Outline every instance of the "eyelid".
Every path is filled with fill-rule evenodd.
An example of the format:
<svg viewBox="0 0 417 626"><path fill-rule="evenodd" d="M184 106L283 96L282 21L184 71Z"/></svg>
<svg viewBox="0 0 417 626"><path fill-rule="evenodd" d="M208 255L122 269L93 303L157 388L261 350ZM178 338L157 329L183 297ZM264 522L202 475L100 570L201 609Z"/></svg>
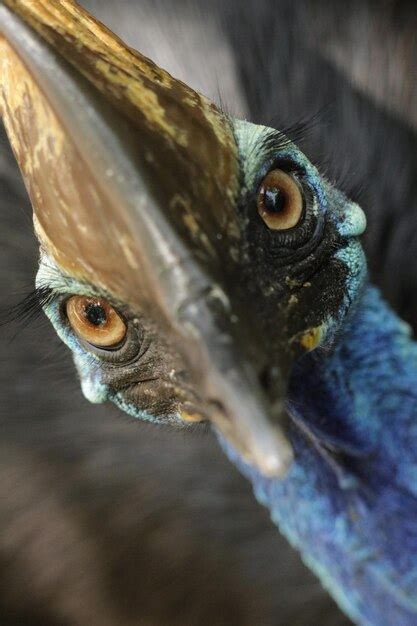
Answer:
<svg viewBox="0 0 417 626"><path fill-rule="evenodd" d="M293 172L302 175L306 174L305 166L292 155L288 154L288 152L281 152L276 154L265 162L265 167L264 174L273 169L281 169L287 172Z"/></svg>
<svg viewBox="0 0 417 626"><path fill-rule="evenodd" d="M280 157L271 162L270 170L276 169L280 169L288 173L293 175L302 177L306 173L304 168L298 163L292 159L288 157Z"/></svg>

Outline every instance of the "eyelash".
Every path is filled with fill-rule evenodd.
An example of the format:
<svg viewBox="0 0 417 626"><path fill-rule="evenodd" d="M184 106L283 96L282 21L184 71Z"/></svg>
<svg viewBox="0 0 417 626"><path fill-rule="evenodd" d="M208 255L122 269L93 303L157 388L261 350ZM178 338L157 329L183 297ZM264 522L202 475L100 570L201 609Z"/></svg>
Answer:
<svg viewBox="0 0 417 626"><path fill-rule="evenodd" d="M64 323L68 324L66 317L62 310L63 305L69 296L58 294L50 287L42 286L31 290L21 301L14 306L10 308L0 320L0 326L17 323L25 327L32 323L42 316L44 307L56 300L60 301L59 307L61 311L61 318ZM133 358L127 360L127 364L137 358L141 358L146 351L148 344L141 331L138 330L134 332L137 339L137 350L131 349L128 354ZM105 365L107 353L103 350L101 355L95 355L84 348L86 356L91 358L95 366L99 364ZM113 360L110 354L109 361ZM118 355L114 355L116 360Z"/></svg>
<svg viewBox="0 0 417 626"><path fill-rule="evenodd" d="M16 322L26 326L40 317L44 307L54 299L55 295L52 289L48 287L37 287L32 290L18 303L9 309L0 321L0 326Z"/></svg>

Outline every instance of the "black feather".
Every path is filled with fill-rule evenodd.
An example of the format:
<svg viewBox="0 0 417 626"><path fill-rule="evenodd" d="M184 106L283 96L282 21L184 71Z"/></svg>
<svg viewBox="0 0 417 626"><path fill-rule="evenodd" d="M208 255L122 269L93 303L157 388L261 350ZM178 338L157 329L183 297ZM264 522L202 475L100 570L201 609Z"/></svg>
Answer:
<svg viewBox="0 0 417 626"><path fill-rule="evenodd" d="M17 336L12 349L0 337L0 431L0 623L5 626L119 625L222 626L311 626L340 626L348 623L285 542L280 541L266 514L254 502L249 486L222 457L209 436L191 438L129 422L107 407L92 407L81 397L68 353L62 349L63 366L42 367L56 341L54 331L47 326ZM319 13L321 28L337 32L338 22L352 24L352 32L369 18L374 25L389 11L401 5L408 17L393 21L393 33L401 43L403 25L413 21L414 3L314 0L203 0L126 0L122 2L92 1L83 3L140 50L142 29L151 28L167 14L183 21L183 39L189 37L196 20L212 15L232 49L242 89L249 105L251 119L285 130L332 180L339 179L344 187L363 185L362 201L370 221L366 243L372 274L396 308L417 327L417 218L416 135L413 126L365 93L358 91L347 77L315 45L324 39L311 15L312 6ZM5 147L0 153L0 283L4 302L33 276L38 249L27 223L30 207L10 150ZM44 294L31 295L14 316L25 319L38 313ZM196 45L190 64L203 72ZM301 120L301 130L290 130L295 120ZM234 111L233 102L224 102L224 109ZM303 124L314 112L313 123ZM222 69L218 68L220 91Z"/></svg>

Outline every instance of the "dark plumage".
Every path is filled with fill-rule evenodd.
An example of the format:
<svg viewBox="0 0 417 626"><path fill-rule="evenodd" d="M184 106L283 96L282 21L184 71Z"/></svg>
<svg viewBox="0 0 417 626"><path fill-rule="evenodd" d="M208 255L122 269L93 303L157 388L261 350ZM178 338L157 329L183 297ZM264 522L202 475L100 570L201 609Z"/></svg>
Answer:
<svg viewBox="0 0 417 626"><path fill-rule="evenodd" d="M18 572L27 569L18 558L28 558L35 570L47 570L54 562L54 555L32 556L23 535L16 534L18 510L36 511L24 518L40 523L28 537L46 538L43 519L57 519L56 535L51 529L51 552L59 552L52 542L61 546L60 533L74 537L63 555L70 554L76 565L60 555L57 562L63 567L63 582L54 587L55 576L29 580L24 605L9 582L4 582L4 618L16 623L85 623L87 610L89 622L130 623L201 623L298 623L344 624L344 619L323 599L318 586L300 566L302 581L308 579L312 593L304 612L299 611L300 597L286 586L288 573L278 568L290 558L287 546L281 548L285 557L277 557L277 570L271 569L269 554L278 540L265 514L253 504L247 487L214 450L210 442L199 437L192 441L179 434L173 451L173 435L136 426L106 416L109 409L94 412L80 400L78 410L72 388L70 416L62 389L67 373L37 371L36 362L27 370L27 354L34 358L45 349L28 330L14 341L13 365L3 369L4 413L5 451L2 471L16 480L16 487L6 493L4 512L4 549L4 581L9 581L11 560ZM404 122L381 110L365 95L359 95L331 64L307 50L306 17L308 8L299 3L296 8L247 3L237 11L228 7L226 14L213 7L234 49L253 118L266 121L278 114L287 124L332 103L306 138L306 150L313 159L326 154L330 177L347 161L354 163L365 189L362 203L372 218L367 244L375 276L400 313L412 320L415 313L415 293L410 286L412 245L405 245L412 232L410 221L413 194L414 133ZM6 285L26 282L35 259L23 267L24 254L8 249L7 264L2 264ZM6 160L7 186L10 190L9 206L24 202L16 174ZM15 211L1 211L16 241L17 225ZM280 17L278 32L290 40L287 46L270 30L272 14ZM83 569L82 593L65 582ZM58 376L56 394L38 397L38 387L51 388L53 376ZM160 565L161 552L165 561L180 560L175 573ZM24 493L18 467L33 488ZM135 556L124 581L127 554ZM32 242L28 225L23 245ZM24 394L28 394L33 411L28 412ZM343 146L342 155L332 152L334 145ZM142 588L142 567L149 587ZM30 493L41 493L31 505ZM109 520L101 537L103 517ZM42 506L50 501L52 515ZM148 600L151 589L158 601ZM180 550L178 537L183 537L184 547ZM322 89L314 89L319 76ZM83 545L78 554L71 546ZM236 525L242 529L239 543ZM20 344L23 358L17 358ZM10 348L5 355L10 364ZM130 504L137 499L137 510ZM304 587L300 596L306 598Z"/></svg>

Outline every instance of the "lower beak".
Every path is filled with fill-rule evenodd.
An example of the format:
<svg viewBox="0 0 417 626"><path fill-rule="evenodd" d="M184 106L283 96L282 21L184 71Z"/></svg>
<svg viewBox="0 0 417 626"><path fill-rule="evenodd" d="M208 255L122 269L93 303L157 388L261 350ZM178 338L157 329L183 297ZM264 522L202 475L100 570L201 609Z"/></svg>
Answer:
<svg viewBox="0 0 417 626"><path fill-rule="evenodd" d="M272 414L247 355L256 351L246 345L255 338L241 339L232 309L224 304L231 279L225 269L236 265L229 251L239 245L239 226L234 205L239 176L236 144L228 120L202 97L126 47L73 3L70 11L51 2L51 11L37 10L36 3L10 0L0 10L2 80L1 97L3 118L33 204L35 226L40 243L63 273L90 283L136 310L151 317L159 327L170 333L189 364L204 404L204 412L221 434L243 458L266 475L283 475L292 459L292 449L282 429L283 407L278 401ZM283 398L286 386L282 380L280 394ZM81 40L74 39L78 27Z"/></svg>

